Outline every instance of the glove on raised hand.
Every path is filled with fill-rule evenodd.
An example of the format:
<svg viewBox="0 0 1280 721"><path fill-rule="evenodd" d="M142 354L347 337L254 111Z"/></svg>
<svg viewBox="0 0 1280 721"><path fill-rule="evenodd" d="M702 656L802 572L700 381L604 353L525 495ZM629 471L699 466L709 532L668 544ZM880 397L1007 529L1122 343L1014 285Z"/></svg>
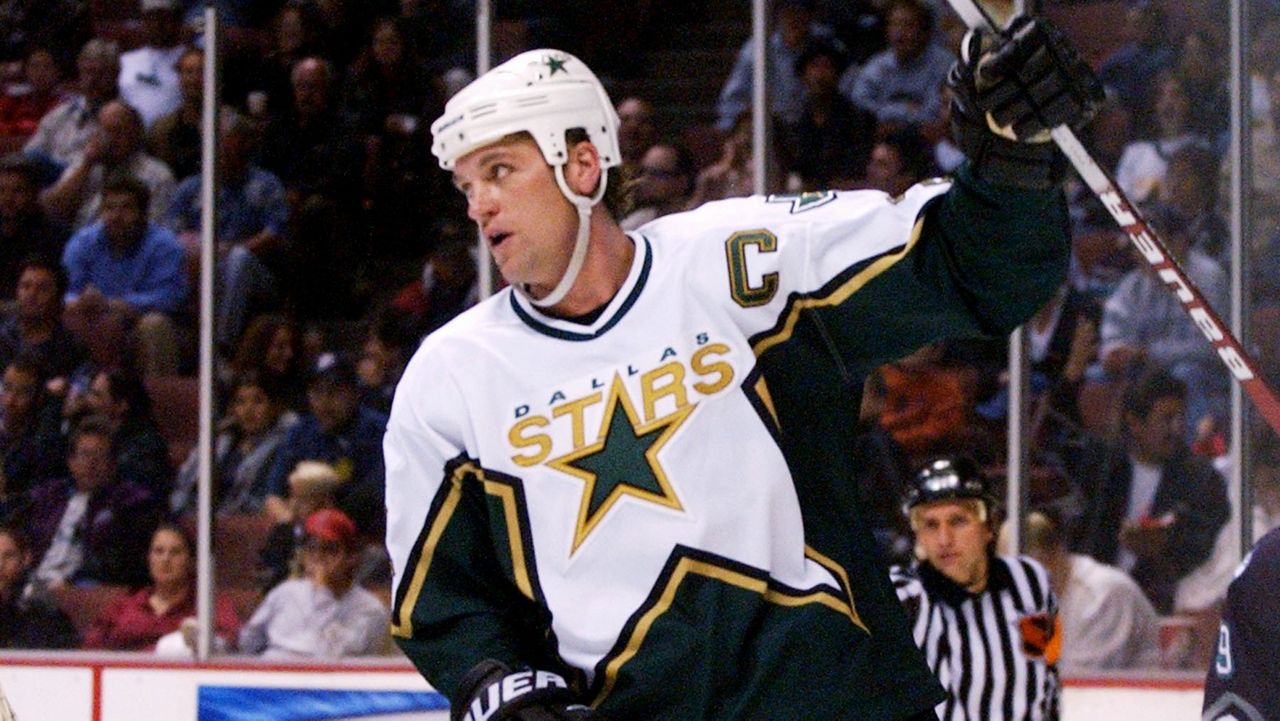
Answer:
<svg viewBox="0 0 1280 721"><path fill-rule="evenodd" d="M1019 16L999 34L972 29L962 42L961 57L950 71L947 82L952 91L952 123L956 139L978 176L997 184L1036 189L1051 188L1065 176L1066 161L1050 141L1049 130L1061 124L1076 129L1092 118L1105 96L1100 81L1067 39L1049 20Z"/></svg>

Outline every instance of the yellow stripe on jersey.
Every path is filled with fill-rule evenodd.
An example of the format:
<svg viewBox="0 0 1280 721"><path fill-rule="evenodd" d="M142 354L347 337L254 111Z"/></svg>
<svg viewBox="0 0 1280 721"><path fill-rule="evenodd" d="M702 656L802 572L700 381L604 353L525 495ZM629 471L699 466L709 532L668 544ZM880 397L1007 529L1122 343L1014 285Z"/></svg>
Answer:
<svg viewBox="0 0 1280 721"><path fill-rule="evenodd" d="M624 649L605 666L603 686L591 705L596 708L605 700L612 690L622 667L637 655L653 624L670 609L681 586L690 574L702 576L759 594L767 602L786 607L796 607L813 604L819 604L851 619L858 626L866 630L852 607L841 598L827 591L815 591L799 595L770 587L767 579L754 577L741 572L716 565L710 561L686 557L680 560L671 574L657 602L640 617Z"/></svg>
<svg viewBox="0 0 1280 721"><path fill-rule="evenodd" d="M786 317L779 330L757 341L753 347L753 351L758 358L768 350L788 340L793 334L801 312L806 309L839 305L875 278L909 254L920 237L923 226L923 218L916 221L906 244L900 252L882 257L825 296L805 298L797 301L789 307Z"/></svg>
<svg viewBox="0 0 1280 721"><path fill-rule="evenodd" d="M474 463L464 463L455 468L449 479L449 489L439 512L430 526L419 558L402 601L392 615L391 634L401 638L412 638L413 632L411 616L420 596L438 544L461 500L464 482L469 477L479 480L485 492L501 501L504 513L516 586L530 601L535 599L527 564L514 488L507 484L487 479L483 469Z"/></svg>

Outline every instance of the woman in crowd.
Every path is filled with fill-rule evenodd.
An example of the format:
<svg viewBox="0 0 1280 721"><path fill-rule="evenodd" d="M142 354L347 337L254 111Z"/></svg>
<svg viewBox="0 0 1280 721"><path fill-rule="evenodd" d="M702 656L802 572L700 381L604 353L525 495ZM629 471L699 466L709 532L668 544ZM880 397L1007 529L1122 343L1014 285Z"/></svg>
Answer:
<svg viewBox="0 0 1280 721"><path fill-rule="evenodd" d="M227 385L233 384L235 379L252 372L258 375L261 381L277 388L286 408L298 410L305 403L305 355L302 350L302 334L297 325L290 319L282 315L266 314L254 317L242 336L225 374Z"/></svg>
<svg viewBox="0 0 1280 721"><path fill-rule="evenodd" d="M219 513L255 513L261 510L266 494L266 474L273 462L289 428L297 421L297 415L286 408L279 387L251 369L241 375L232 386L230 405L214 444L214 505ZM170 503L172 512L178 515L195 510L195 493L198 474L198 448L193 450L179 471Z"/></svg>
<svg viewBox="0 0 1280 721"><path fill-rule="evenodd" d="M164 636L183 631L184 621L196 615L194 545L189 535L179 525L161 524L152 536L147 559L151 584L121 599L106 609L87 632L83 647L90 649L153 651ZM215 634L223 642L236 640L241 623L229 598L219 594L215 599Z"/></svg>

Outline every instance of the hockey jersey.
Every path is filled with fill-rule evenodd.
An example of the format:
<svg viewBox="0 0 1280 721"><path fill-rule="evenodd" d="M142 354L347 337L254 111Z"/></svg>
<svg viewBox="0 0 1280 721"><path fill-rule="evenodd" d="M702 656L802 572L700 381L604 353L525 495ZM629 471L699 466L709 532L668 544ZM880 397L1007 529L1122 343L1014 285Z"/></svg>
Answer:
<svg viewBox="0 0 1280 721"><path fill-rule="evenodd" d="M547 316L508 288L425 339L398 387L386 436L388 541L395 577L392 635L432 683L450 695L462 674L485 658L565 673L584 698L612 719L897 719L930 708L943 697L912 640L850 482L848 445L857 417L862 378L871 368L941 336L1006 332L1036 310L1065 274L1064 208L1059 194L996 190L963 176L956 183L919 184L898 199L871 190L732 199L660 219L631 234L636 251L626 282L589 325Z"/></svg>

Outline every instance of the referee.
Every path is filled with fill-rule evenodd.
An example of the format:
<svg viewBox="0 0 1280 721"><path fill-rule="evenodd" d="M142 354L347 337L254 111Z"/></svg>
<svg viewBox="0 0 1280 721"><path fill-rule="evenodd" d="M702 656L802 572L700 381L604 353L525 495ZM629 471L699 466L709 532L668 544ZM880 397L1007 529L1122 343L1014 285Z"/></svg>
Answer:
<svg viewBox="0 0 1280 721"><path fill-rule="evenodd" d="M906 609L916 643L923 649L928 663L950 697L935 710L942 721L1056 721L1059 717L1059 682L1056 666L1061 640L1055 604L1046 570L1031 558L994 556L996 503L975 464L965 457L935 460L918 473L903 505L914 536L917 562L910 568L895 565L890 571L899 599Z"/></svg>

